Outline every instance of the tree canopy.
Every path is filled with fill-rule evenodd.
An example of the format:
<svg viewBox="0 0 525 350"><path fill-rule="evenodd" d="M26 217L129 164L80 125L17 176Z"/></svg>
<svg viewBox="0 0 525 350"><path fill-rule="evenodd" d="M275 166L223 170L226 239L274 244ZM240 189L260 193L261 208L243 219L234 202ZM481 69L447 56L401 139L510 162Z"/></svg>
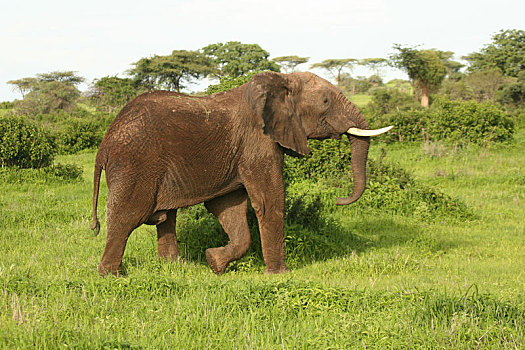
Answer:
<svg viewBox="0 0 525 350"><path fill-rule="evenodd" d="M425 107L429 107L429 102L428 97L430 92L434 91L439 88L447 73L447 67L442 59L440 51L434 49L426 50L418 50L414 48L406 47L402 47L397 44L393 46L398 52L390 56L391 61L394 66L403 70L407 73L414 87L415 91L421 95L421 105Z"/></svg>
<svg viewBox="0 0 525 350"><path fill-rule="evenodd" d="M346 70L352 70L354 64L358 62L358 60L353 58L346 58L344 59L328 59L321 62L311 65L312 69L318 68L324 70L330 74L336 81L338 85L342 82L342 73Z"/></svg>
<svg viewBox="0 0 525 350"><path fill-rule="evenodd" d="M375 75L380 76L381 76L380 71L381 68L387 66L389 61L385 58L364 58L359 61L359 65L362 65L368 67Z"/></svg>
<svg viewBox="0 0 525 350"><path fill-rule="evenodd" d="M74 107L76 99L80 96L80 91L75 87L86 80L72 71L56 71L54 72L39 74L34 77L29 77L7 82L17 87L23 96L23 101L16 101L16 107L22 114L27 114L50 113L57 110L66 110Z"/></svg>
<svg viewBox="0 0 525 350"><path fill-rule="evenodd" d="M475 52L463 57L469 64L468 71L471 72L495 69L499 69L505 76L517 77L520 72L525 71L525 30L502 30L492 37L492 42L478 52Z"/></svg>
<svg viewBox="0 0 525 350"><path fill-rule="evenodd" d="M132 79L128 78L121 78L114 76L109 76L98 79L96 79L93 84L90 91L91 99L97 103L97 105L104 107L110 111L112 111L124 105L137 95L140 90L134 84Z"/></svg>
<svg viewBox="0 0 525 350"><path fill-rule="evenodd" d="M294 72L296 67L301 64L308 62L309 58L310 57L301 57L294 55L292 56L283 56L277 57L272 59L273 62L275 62L283 68L284 68L285 72L288 73Z"/></svg>
<svg viewBox="0 0 525 350"><path fill-rule="evenodd" d="M137 86L141 86L147 90L163 88L172 91L179 91L185 87L184 83L190 83L193 79L197 79L211 74L215 71L212 60L204 55L197 51L175 50L170 55L162 56L156 55L150 58L143 58L133 64L135 67L128 71Z"/></svg>
<svg viewBox="0 0 525 350"><path fill-rule="evenodd" d="M280 72L279 66L275 63L268 60L269 53L263 49L257 44L246 44L236 41L231 41L226 43L219 43L208 45L201 50L203 54L212 59L217 69L211 74L219 78L226 76L230 76L234 78L254 72L267 70Z"/></svg>

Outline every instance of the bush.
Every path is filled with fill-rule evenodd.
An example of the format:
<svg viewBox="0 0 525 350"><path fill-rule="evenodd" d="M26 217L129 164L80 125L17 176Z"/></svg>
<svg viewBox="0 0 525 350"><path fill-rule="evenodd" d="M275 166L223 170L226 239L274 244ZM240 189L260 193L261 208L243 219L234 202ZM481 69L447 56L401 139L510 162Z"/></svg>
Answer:
<svg viewBox="0 0 525 350"><path fill-rule="evenodd" d="M14 108L14 102L4 101L6 102L1 102L0 105L0 109L10 109Z"/></svg>
<svg viewBox="0 0 525 350"><path fill-rule="evenodd" d="M417 109L421 109L422 108L419 103L415 100L413 96L408 93L403 92L395 88L380 87L373 90L372 94L372 98L370 102L363 111L369 118L371 123L373 123L375 119L385 114L402 111Z"/></svg>
<svg viewBox="0 0 525 350"><path fill-rule="evenodd" d="M14 166L22 168L40 168L51 164L56 153L56 149L54 141L50 134L44 129L39 127L25 119L14 117L4 117L0 119L0 162L2 166Z"/></svg>
<svg viewBox="0 0 525 350"><path fill-rule="evenodd" d="M259 72L255 72L249 74L238 77L225 76L221 78L219 84L211 85L205 90L206 94L212 94L227 91L242 85L248 82L254 75Z"/></svg>
<svg viewBox="0 0 525 350"><path fill-rule="evenodd" d="M428 131L429 136L435 140L450 140L455 142L464 143L486 144L492 142L503 142L512 140L514 130L514 124L512 120L508 118L505 112L496 106L490 103L478 103L474 101L452 101L444 99L438 99L432 106L429 116Z"/></svg>
<svg viewBox="0 0 525 350"><path fill-rule="evenodd" d="M490 103L479 103L475 101L453 101L442 98L435 101L429 109L411 109L403 111L398 111L376 116L370 126L375 127L387 125L394 125L394 130L379 138L388 141L406 141L429 140L438 141L440 140L463 144L471 143L480 144L487 144L493 142L506 142L512 139L514 131L514 122L507 116L505 111Z"/></svg>
<svg viewBox="0 0 525 350"><path fill-rule="evenodd" d="M285 181L287 185L287 209L291 219L294 223L303 225L316 224L325 220L324 214L335 210L336 196L346 196L353 185L350 157L350 146L347 140L308 141L313 153L301 159L286 157L284 169ZM400 215L413 216L425 220L434 220L446 218L457 219L471 219L476 216L464 203L445 194L436 189L418 184L408 172L396 164L385 162L382 157L378 160L369 159L367 165L368 182L367 189L361 198L354 206L358 208L377 209L383 211L389 211ZM322 188L323 192L317 192L316 198L312 198L315 188ZM297 192L298 187L309 192Z"/></svg>
<svg viewBox="0 0 525 350"><path fill-rule="evenodd" d="M67 154L72 154L84 149L94 148L99 145L104 135L104 131L99 123L93 120L71 119L64 123L61 129L58 133L57 142L59 146L59 152Z"/></svg>

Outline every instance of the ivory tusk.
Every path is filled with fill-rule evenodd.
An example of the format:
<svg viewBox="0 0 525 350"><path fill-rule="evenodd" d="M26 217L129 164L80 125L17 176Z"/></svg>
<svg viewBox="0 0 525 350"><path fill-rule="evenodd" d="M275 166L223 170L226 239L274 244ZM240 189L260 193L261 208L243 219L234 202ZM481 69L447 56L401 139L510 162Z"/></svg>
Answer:
<svg viewBox="0 0 525 350"><path fill-rule="evenodd" d="M380 129L370 130L355 128L350 128L346 133L357 136L363 136L368 137L377 136L390 130L394 127L393 126L389 126Z"/></svg>

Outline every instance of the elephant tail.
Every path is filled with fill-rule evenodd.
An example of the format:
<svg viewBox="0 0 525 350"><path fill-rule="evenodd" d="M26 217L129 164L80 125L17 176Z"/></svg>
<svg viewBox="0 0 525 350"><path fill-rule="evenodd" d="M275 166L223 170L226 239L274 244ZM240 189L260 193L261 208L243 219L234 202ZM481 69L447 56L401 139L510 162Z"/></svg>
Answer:
<svg viewBox="0 0 525 350"><path fill-rule="evenodd" d="M99 192L99 188L101 175L103 167L99 164L97 163L95 164L94 173L94 182L93 205L93 218L92 216L93 221L91 226L91 230L95 230L94 234L96 237L99 233L100 229L100 225L99 221L97 217L97 208Z"/></svg>

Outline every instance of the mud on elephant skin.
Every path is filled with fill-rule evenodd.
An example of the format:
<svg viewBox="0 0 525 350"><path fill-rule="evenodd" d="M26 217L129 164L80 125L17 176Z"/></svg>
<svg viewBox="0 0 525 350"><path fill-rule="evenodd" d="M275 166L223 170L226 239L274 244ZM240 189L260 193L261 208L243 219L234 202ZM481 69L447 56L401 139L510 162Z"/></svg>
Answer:
<svg viewBox="0 0 525 350"><path fill-rule="evenodd" d="M229 91L204 97L192 97L182 94L164 91L149 92L139 96L124 107L106 132L97 154L94 175L93 220L92 230L100 227L96 213L101 172L105 170L108 189L107 210L107 235L105 248L98 270L101 275L120 274L123 254L128 238L133 230L142 224L157 225L159 256L170 261L179 259L175 228L177 209L203 202L208 210L217 218L229 237L227 246L207 249L206 256L209 265L215 273L222 274L230 262L243 256L250 246L250 235L246 215L248 197L256 213L267 274L288 271L285 260L283 160L285 152L301 157L309 153L307 139L339 138L344 134L351 134L352 168L354 183L353 192L348 198L338 198L338 204L349 204L358 199L364 191L366 182L366 161L371 137L388 129L370 130L361 112L331 83L311 73L296 73L286 74L266 72L254 76L248 83Z"/></svg>

